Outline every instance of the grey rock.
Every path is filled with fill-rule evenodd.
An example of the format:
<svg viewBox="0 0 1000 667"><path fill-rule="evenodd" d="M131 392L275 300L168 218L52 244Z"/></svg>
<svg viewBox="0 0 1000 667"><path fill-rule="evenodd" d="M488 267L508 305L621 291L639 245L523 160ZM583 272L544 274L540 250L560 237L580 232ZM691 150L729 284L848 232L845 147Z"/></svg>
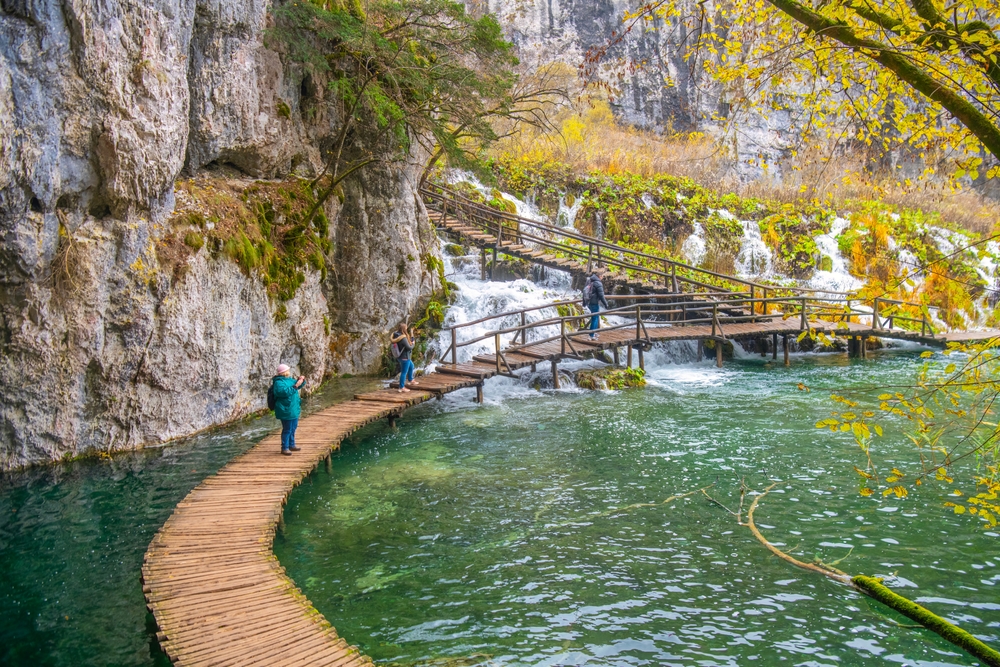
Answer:
<svg viewBox="0 0 1000 667"><path fill-rule="evenodd" d="M101 450L132 448L183 436L260 410L274 366L284 361L308 377L313 387L332 373L363 373L379 366L389 331L402 319L414 317L433 288L423 260L437 248L416 189L417 165L369 168L344 184L344 200L327 204L332 249L326 280L309 268L282 321L261 279L205 249L193 254L179 277L160 265L157 247L171 230L175 180L224 163L254 178L286 178L290 172L315 173L319 166L319 145L337 129L338 113L323 102L322 88L264 44L269 4L266 0L116 0L97 4L71 0L1 0L0 5L0 353L0 470Z"/></svg>

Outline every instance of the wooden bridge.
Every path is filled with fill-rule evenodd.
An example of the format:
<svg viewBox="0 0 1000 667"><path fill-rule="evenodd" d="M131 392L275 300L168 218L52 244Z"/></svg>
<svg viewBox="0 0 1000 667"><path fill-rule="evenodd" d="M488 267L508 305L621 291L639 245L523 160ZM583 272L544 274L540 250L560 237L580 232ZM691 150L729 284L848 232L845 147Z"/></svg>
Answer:
<svg viewBox="0 0 1000 667"><path fill-rule="evenodd" d="M623 347L628 365L644 366L644 354L656 341L691 340L714 346L716 362L722 365L725 342L754 339L758 350L777 358L780 339L786 365L791 336L809 335L846 336L859 356L866 354L863 341L872 336L903 339L941 347L952 341L973 342L999 336L997 331L941 335L933 332L925 311L914 314L907 304L877 299L869 306L839 295L796 292L722 276L658 258L630 257L593 239L585 252L581 241L564 242L530 232L526 225L517 229L474 227L442 206L437 223L475 244L581 274L597 266L612 272L622 289L633 293L608 296L613 308L601 314L606 322L593 341L582 327L589 319L574 303L566 301L492 316L451 327L451 341L435 371L418 378L419 388L405 394L391 388L365 394L302 419L296 437L300 451L289 457L280 455L279 435L272 435L195 488L180 504L149 545L142 571L144 594L158 626L160 645L176 665L354 667L372 662L341 638L284 573L270 549L290 490L337 449L344 438L365 425L386 418L392 425L405 408L460 389L475 388L475 400L482 402L484 381L497 375L514 375L522 369L550 363L555 388L560 385L559 362L608 355L618 364ZM575 246L576 258L567 258L560 246Z"/></svg>

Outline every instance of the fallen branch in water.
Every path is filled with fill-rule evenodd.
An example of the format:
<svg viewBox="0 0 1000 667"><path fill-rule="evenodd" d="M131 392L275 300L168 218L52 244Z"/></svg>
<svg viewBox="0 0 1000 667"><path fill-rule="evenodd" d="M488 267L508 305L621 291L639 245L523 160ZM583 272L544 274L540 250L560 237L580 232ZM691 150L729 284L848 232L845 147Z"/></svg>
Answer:
<svg viewBox="0 0 1000 667"><path fill-rule="evenodd" d="M773 554L799 568L818 573L833 580L846 585L919 623L923 627L932 631L991 667L1000 667L1000 653L976 638L968 632L940 617L914 602L892 591L881 583L880 579L861 575L852 577L831 565L819 561L815 564L802 562L769 542L758 529L754 520L754 513L760 500L766 496L778 483L773 483L754 499L748 511L747 525L755 537L760 542ZM834 562L841 562L845 557Z"/></svg>

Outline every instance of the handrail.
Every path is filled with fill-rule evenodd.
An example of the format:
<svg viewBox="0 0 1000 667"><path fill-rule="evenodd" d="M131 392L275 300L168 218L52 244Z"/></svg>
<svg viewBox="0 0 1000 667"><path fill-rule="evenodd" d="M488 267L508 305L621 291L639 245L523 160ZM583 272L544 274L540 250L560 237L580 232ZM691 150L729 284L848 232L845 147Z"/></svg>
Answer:
<svg viewBox="0 0 1000 667"><path fill-rule="evenodd" d="M487 207L441 185L434 183L433 187L447 193L447 197L426 187L421 189L421 193L430 199L459 204L474 211L470 217L477 218L489 229L493 220L504 220L518 224L518 229L510 232L516 237L527 237L540 244L580 258L589 259L592 255L570 245L527 234L519 229L522 225L531 227L597 248L654 261L659 264L673 267L696 274L701 274L739 285L767 290L777 290L786 289L779 286L768 285L696 267L665 257L651 255L561 228L550 224L524 218ZM648 273L662 279L676 280L701 287L715 287L713 285L680 275L606 256L597 255L596 259L599 265L604 263L630 270Z"/></svg>
<svg viewBox="0 0 1000 667"><path fill-rule="evenodd" d="M893 332L895 320L920 324L921 336L936 335L925 313L920 319L894 314L882 320L878 313L858 309L849 305L845 308L832 307L840 300L829 298L811 298L803 296L763 298L738 296L732 293L721 293L724 299L712 298L708 295L682 295L686 297L698 296L687 300L678 300L675 295L609 295L607 300L633 302L602 311L600 315L635 319L635 324L612 325L604 330L634 326L644 331L646 323L674 326L683 326L712 323L712 337L725 337L722 324L758 321L774 317L790 318L798 316L800 331L809 329L809 316L833 322L850 322L852 317L870 317L872 330L884 332L886 323ZM580 304L580 300L561 300L547 304L491 315L447 328L451 333L451 345L441 354L441 360L451 356L451 363L456 365L458 349L494 338L498 356L502 354L500 336L514 333L505 350L509 352L556 340L567 340L587 333L587 329L566 333L566 324L591 318L594 314L585 312L547 317L531 322L526 321L526 313L563 306ZM467 340L458 340L458 330L489 321L520 316L520 324L501 327ZM560 325L560 335L529 341L527 334L532 329ZM674 315L681 315L681 320L674 319Z"/></svg>
<svg viewBox="0 0 1000 667"><path fill-rule="evenodd" d="M525 218L486 206L467 197L443 185L435 183L420 189L421 193L431 198L444 201L447 197L430 189L435 188L446 194L450 200L481 212L487 216L533 227L590 245L672 266L698 274L704 274L718 279L764 290L788 291L794 293L815 293L848 296L849 292L767 284L701 268L663 256L652 255L566 229L544 222ZM647 267L633 265L626 268L645 271L664 277L672 277L672 274ZM697 280L678 277L678 279L697 284ZM517 231L518 236L524 234ZM579 251L574 254L583 255Z"/></svg>
<svg viewBox="0 0 1000 667"><path fill-rule="evenodd" d="M498 249L504 249L504 232L514 237L511 242L516 243L527 240L547 249L554 249L577 260L587 259L589 265L594 258L593 249L597 248L596 262L624 270L626 274L630 271L649 274L673 289L671 293L683 293L682 285L687 285L703 290L715 290L721 287L678 273L678 269L693 276L705 276L749 289L749 298L755 299L757 289L766 300L769 294L782 294L791 298L806 298L812 301L825 301L843 303L851 315L872 316L874 328L879 328L894 321L921 322L921 332L934 331L926 317L926 305L878 297L873 300L873 313L856 311L852 302L864 300L853 293L765 284L696 267L668 258L633 250L602 240L564 229L548 223L524 218L482 205L443 185L433 184L419 190L427 199L441 204L443 212L447 212L449 202L455 204L455 214L460 212L471 218L474 224L492 232L497 240ZM895 314L883 318L879 312L881 304L919 309L923 314L920 320ZM553 240L522 230L522 225L587 245L587 250L557 239ZM670 272L628 261L628 256L651 261L670 268ZM601 249L619 254L623 259L601 255ZM726 290L736 297L748 296L746 291ZM516 223L516 229L508 229L502 221Z"/></svg>

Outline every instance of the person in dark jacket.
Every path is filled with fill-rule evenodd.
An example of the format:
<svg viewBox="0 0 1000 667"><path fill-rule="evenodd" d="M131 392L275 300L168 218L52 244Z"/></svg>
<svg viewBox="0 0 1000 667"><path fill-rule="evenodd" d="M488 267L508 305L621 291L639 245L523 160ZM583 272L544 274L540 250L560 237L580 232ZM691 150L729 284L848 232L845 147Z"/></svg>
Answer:
<svg viewBox="0 0 1000 667"><path fill-rule="evenodd" d="M399 353L397 358L400 368L399 393L411 391L405 387L408 382L412 386L417 386L418 383L414 381L414 365L411 359L411 355L414 345L414 341L417 331L410 332L405 321L400 323L398 330L391 337L391 342L396 345Z"/></svg>
<svg viewBox="0 0 1000 667"><path fill-rule="evenodd" d="M598 338L596 332L600 324L600 318L598 314L602 305L606 309L610 308L605 296L603 285L597 273L593 273L588 279L589 295L589 302L584 304L588 307L592 315L589 328L592 332L589 338L594 339Z"/></svg>
<svg viewBox="0 0 1000 667"><path fill-rule="evenodd" d="M282 425L281 438L281 453L286 456L299 449L295 444L294 437L301 411L299 390L304 386L306 380L303 375L293 380L289 366L280 364L272 381L273 393L275 400L275 406L274 411L276 418L280 420Z"/></svg>

